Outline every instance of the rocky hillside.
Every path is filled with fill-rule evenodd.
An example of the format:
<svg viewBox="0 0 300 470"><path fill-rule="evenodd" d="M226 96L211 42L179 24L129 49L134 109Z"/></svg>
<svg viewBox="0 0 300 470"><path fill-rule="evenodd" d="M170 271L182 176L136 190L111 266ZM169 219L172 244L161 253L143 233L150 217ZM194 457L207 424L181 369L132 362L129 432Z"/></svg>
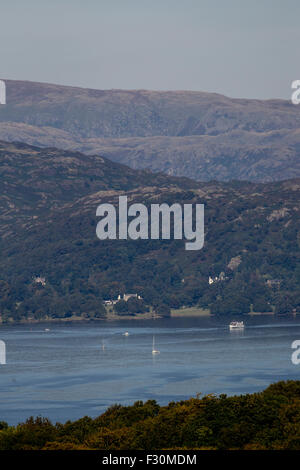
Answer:
<svg viewBox="0 0 300 470"><path fill-rule="evenodd" d="M181 91L175 92L108 90L93 90L29 82L7 81L7 105L0 106L0 138L7 141L21 141L34 145L76 150L91 155L98 154L139 169L146 168L178 176L188 176L201 181L238 179L256 181L273 181L300 176L300 108L286 101L280 100L265 101L228 98L217 94Z"/></svg>
<svg viewBox="0 0 300 470"><path fill-rule="evenodd" d="M101 192L107 196L116 191L128 191L149 186L161 188L180 185L185 188L195 187L195 183L185 178L170 178L163 174L154 174L149 172L133 170L126 166L115 163L100 156L88 156L75 152L65 151L52 148L42 149L19 143L9 143L0 141L0 212L1 216L0 225L0 235L6 238L31 225L41 216L49 214L49 210L53 211L65 207L66 203L71 203L88 195Z"/></svg>
<svg viewBox="0 0 300 470"><path fill-rule="evenodd" d="M300 179L265 184L236 182L226 183L211 182L205 183L132 169L101 157L89 157L80 153L32 147L24 144L7 144L1 141L0 152L1 197L0 202L0 313L3 320L15 319L65 318L74 315L94 318L105 315L101 299L115 298L125 292L136 292L143 296L145 304L167 314L170 308L197 305L218 314L239 314L253 311L269 311L275 308L276 313L289 313L300 308L300 253L300 225L299 221ZM96 236L96 208L100 203L109 202L117 205L119 195L128 195L129 202L156 203L205 203L205 244L202 250L189 252L184 249L185 240L112 240L100 241ZM34 281L38 275L45 279L45 285ZM210 275L216 280L212 285L207 284Z"/></svg>

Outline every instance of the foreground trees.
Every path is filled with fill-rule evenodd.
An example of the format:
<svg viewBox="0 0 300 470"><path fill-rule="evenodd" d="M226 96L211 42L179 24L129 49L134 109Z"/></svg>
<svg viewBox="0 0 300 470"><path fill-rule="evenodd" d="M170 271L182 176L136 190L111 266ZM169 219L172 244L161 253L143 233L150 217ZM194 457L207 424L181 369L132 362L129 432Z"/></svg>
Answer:
<svg viewBox="0 0 300 470"><path fill-rule="evenodd" d="M87 449L120 450L141 449L145 450L180 449L283 449L300 450L300 381L286 381L271 385L263 392L232 397L208 395L201 398L194 398L176 403L171 401L168 406L160 407L153 399L146 402L137 401L134 405L126 407L119 405L112 406L102 415L95 419L85 417L77 421L54 425L47 419L39 417L35 419L31 417L26 422L14 427L9 427L4 423L0 422L0 450L40 449L55 450Z"/></svg>

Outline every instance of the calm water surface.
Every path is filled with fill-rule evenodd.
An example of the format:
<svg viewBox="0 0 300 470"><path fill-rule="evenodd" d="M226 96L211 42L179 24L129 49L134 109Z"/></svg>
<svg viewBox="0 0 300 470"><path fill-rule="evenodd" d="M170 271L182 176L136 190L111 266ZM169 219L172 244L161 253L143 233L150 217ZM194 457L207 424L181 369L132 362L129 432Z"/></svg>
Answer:
<svg viewBox="0 0 300 470"><path fill-rule="evenodd" d="M199 393L238 394L262 390L271 383L280 380L295 379L300 380L300 367L291 363L291 343L296 339L300 339L300 319L290 318L254 317L245 319L245 331L228 331L229 319L203 318L175 319L144 321L103 322L80 324L52 324L0 326L0 339L7 343L7 364L0 366L0 419L14 425L32 415L44 415L55 421L73 420L86 415L96 417L113 403L130 404L137 400L156 399L161 405L173 400L186 399ZM152 357L152 340L155 334L155 346L161 353ZM127 337L123 335L126 330L131 334Z"/></svg>

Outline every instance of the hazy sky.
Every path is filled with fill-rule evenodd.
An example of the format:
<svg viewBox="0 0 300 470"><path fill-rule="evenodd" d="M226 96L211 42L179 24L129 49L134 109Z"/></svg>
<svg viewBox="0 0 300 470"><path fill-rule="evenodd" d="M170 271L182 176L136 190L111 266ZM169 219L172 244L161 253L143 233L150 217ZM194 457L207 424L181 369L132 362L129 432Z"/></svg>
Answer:
<svg viewBox="0 0 300 470"><path fill-rule="evenodd" d="M218 92L232 97L271 98L289 98L291 94L291 82L300 78L300 0L82 0L0 0L0 78L39 81L101 89L121 88L126 89L152 89L167 90L182 89Z"/></svg>

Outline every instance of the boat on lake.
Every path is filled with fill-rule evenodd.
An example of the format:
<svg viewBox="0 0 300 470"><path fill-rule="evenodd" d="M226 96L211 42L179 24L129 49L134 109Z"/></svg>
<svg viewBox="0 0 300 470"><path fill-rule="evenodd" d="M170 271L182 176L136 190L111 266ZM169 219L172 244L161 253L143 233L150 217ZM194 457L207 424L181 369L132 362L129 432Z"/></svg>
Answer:
<svg viewBox="0 0 300 470"><path fill-rule="evenodd" d="M243 329L244 327L245 326L243 321L232 321L229 325L230 330L239 329Z"/></svg>
<svg viewBox="0 0 300 470"><path fill-rule="evenodd" d="M160 351L156 349L155 348L155 338L153 335L153 340L152 351L152 355L155 355L160 354Z"/></svg>

